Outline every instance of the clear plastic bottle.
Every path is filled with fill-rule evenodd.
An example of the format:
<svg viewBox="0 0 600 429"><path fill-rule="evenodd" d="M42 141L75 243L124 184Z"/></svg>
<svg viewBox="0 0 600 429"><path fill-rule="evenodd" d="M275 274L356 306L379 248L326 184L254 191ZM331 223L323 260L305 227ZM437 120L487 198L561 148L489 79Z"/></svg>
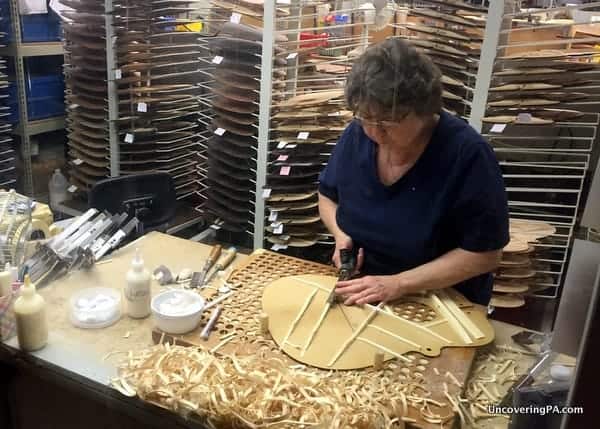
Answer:
<svg viewBox="0 0 600 429"><path fill-rule="evenodd" d="M125 296L128 315L133 318L146 318L150 313L151 291L151 277L150 273L144 266L143 260L138 249L136 249L135 256L132 261L130 270L127 272L126 277L127 282L125 290Z"/></svg>
<svg viewBox="0 0 600 429"><path fill-rule="evenodd" d="M63 174L61 173L60 169L56 169L53 174L49 182L49 191L50 207L54 208L60 203L68 199L68 192L67 192L69 185L67 180Z"/></svg>
<svg viewBox="0 0 600 429"><path fill-rule="evenodd" d="M14 302L14 310L16 322L19 347L23 350L28 351L33 351L41 349L47 344L48 336L48 328L46 316L46 306L44 298L36 292L35 286L31 284L29 276L26 274L24 284L21 289L21 296Z"/></svg>

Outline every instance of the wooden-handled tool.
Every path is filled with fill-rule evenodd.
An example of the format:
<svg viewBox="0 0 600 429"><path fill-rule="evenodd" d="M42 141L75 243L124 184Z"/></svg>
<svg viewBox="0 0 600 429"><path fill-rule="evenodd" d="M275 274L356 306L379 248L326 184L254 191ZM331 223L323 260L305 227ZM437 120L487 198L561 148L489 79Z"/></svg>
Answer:
<svg viewBox="0 0 600 429"><path fill-rule="evenodd" d="M209 270L214 266L218 259L221 255L222 251L222 246L217 244L212 248L210 253L204 264L198 283L200 285L204 284L204 280Z"/></svg>
<svg viewBox="0 0 600 429"><path fill-rule="evenodd" d="M213 278L217 275L218 272L223 270L227 268L233 261L237 255L237 251L235 247L230 247L222 257L218 260L214 266L214 270L208 278L203 284L207 284L211 282Z"/></svg>

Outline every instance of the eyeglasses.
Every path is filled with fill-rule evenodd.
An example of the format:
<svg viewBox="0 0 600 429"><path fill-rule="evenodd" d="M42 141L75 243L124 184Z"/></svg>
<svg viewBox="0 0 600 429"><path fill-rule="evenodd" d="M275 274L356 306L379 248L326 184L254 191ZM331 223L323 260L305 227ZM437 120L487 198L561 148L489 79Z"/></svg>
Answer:
<svg viewBox="0 0 600 429"><path fill-rule="evenodd" d="M354 118L361 126L365 126L369 127L376 128L383 130L394 128L400 125L403 120L411 113L407 112L401 116L397 119L393 121L389 120L384 120L380 121L367 119L363 118L355 113Z"/></svg>

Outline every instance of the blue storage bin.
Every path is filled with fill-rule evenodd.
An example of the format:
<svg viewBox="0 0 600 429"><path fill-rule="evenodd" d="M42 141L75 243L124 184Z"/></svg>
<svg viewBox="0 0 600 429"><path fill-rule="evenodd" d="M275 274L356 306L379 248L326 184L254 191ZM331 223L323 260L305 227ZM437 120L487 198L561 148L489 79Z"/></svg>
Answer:
<svg viewBox="0 0 600 429"><path fill-rule="evenodd" d="M60 93L51 95L31 96L29 93L27 98L28 102L28 114L29 120L35 120L44 119L55 116L60 116L65 114L64 95L62 91ZM17 92L16 85L12 82L11 82L8 89L9 99L8 105L10 108L10 115L6 119L11 123L15 123L19 122L19 115L17 99Z"/></svg>
<svg viewBox="0 0 600 429"><path fill-rule="evenodd" d="M57 41L61 40L61 24L60 19L55 12L48 8L48 14L21 15L22 42L42 42ZM7 32L7 40L13 41L12 29L9 5L7 1L0 1L1 16L0 25L0 32Z"/></svg>
<svg viewBox="0 0 600 429"><path fill-rule="evenodd" d="M23 42L36 42L59 41L61 38L61 34L60 19L53 11L49 10L47 14L21 15L22 37Z"/></svg>

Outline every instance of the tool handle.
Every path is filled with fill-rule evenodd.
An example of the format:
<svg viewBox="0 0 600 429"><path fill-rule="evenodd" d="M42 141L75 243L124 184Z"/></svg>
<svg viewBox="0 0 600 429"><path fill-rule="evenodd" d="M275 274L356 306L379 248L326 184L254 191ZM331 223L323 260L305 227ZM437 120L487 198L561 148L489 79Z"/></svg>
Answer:
<svg viewBox="0 0 600 429"><path fill-rule="evenodd" d="M205 341L207 341L211 333L215 326L222 311L222 307L218 306L213 310L209 320L201 333L200 337Z"/></svg>
<svg viewBox="0 0 600 429"><path fill-rule="evenodd" d="M225 255L221 257L217 264L218 270L223 270L229 266L233 261L237 255L237 251L234 247L230 247L232 248L228 249Z"/></svg>
<svg viewBox="0 0 600 429"><path fill-rule="evenodd" d="M222 250L222 246L217 244L211 250L206 262L206 266L209 268L213 266L217 261L221 254Z"/></svg>

